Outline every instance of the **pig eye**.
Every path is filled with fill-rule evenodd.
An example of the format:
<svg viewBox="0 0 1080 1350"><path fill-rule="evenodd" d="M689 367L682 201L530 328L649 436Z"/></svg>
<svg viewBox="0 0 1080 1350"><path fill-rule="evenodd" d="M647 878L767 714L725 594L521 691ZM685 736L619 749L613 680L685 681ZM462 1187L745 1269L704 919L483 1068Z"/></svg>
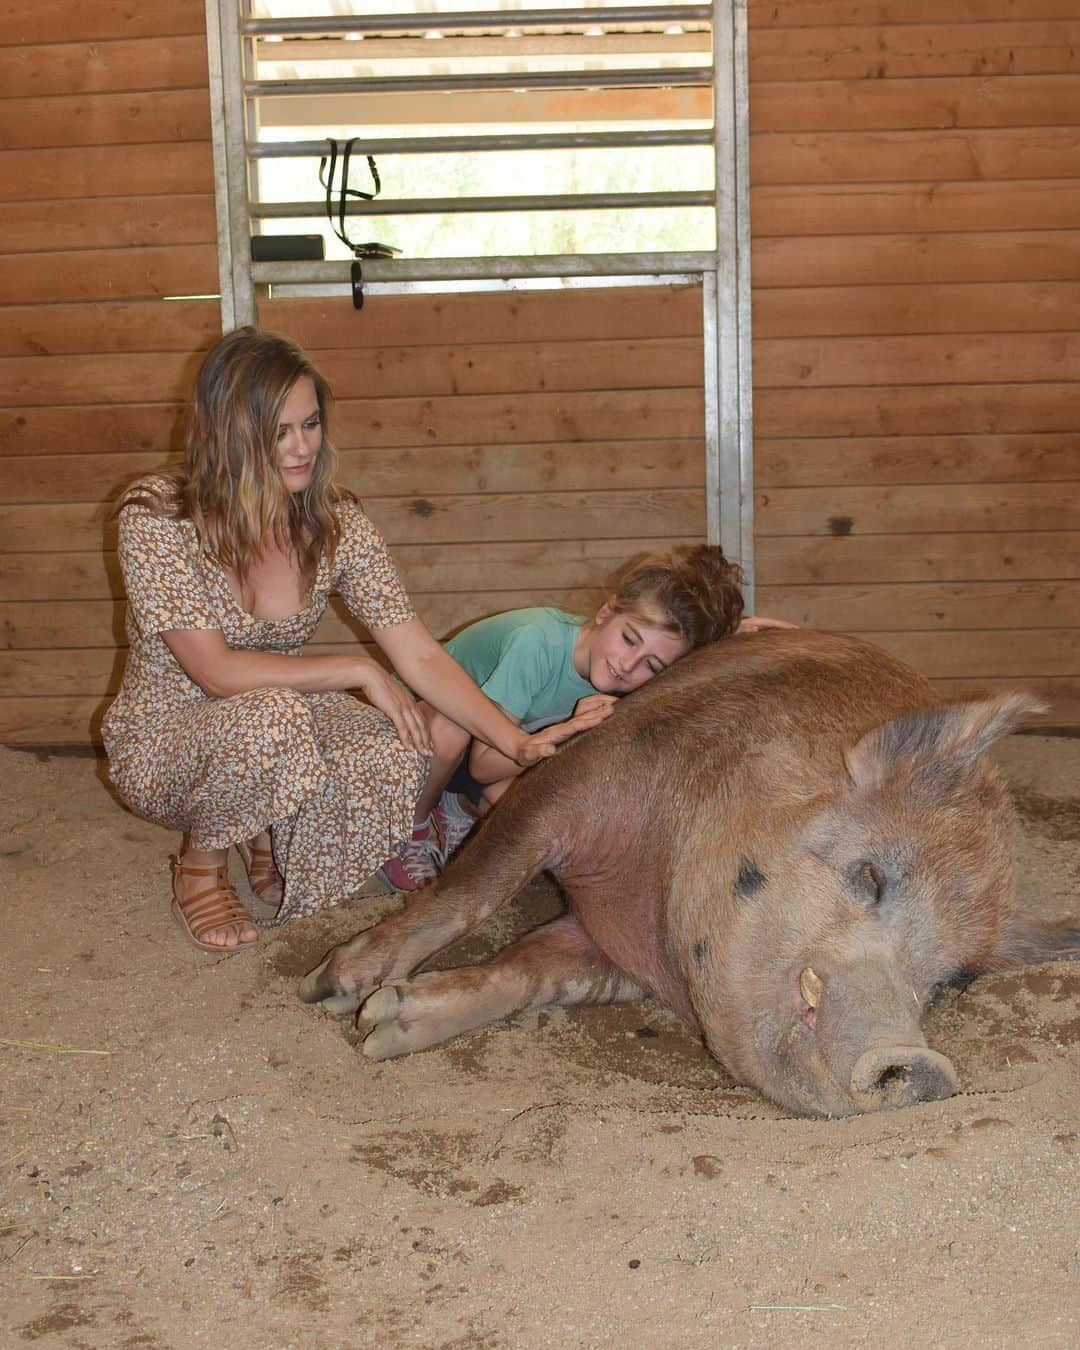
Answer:
<svg viewBox="0 0 1080 1350"><path fill-rule="evenodd" d="M977 970L965 968L948 972L934 983L927 992L926 1001L929 1002L947 990L963 991L979 975Z"/></svg>
<svg viewBox="0 0 1080 1350"><path fill-rule="evenodd" d="M856 867L853 879L856 892L861 900L868 904L877 904L883 899L886 887L886 879L881 870L873 863L867 860L860 863Z"/></svg>

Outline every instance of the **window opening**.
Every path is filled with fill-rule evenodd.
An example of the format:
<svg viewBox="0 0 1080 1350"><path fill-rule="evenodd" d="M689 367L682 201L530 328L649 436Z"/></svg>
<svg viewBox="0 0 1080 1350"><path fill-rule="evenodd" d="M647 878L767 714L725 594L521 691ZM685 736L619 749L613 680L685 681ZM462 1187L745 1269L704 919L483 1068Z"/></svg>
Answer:
<svg viewBox="0 0 1080 1350"><path fill-rule="evenodd" d="M258 294L350 294L350 273L366 290L636 284L676 280L702 286L705 363L707 532L745 567L752 599L746 46L746 0L696 4L551 3L531 8L509 0L207 0L224 327L255 321ZM318 170L330 140L352 144L350 186L371 195L347 198L343 220L350 241L384 245L384 256L362 257L362 272L338 234L338 196L330 220ZM252 237L277 242L260 244L265 261L252 261ZM373 159L381 188L374 193L366 157Z"/></svg>

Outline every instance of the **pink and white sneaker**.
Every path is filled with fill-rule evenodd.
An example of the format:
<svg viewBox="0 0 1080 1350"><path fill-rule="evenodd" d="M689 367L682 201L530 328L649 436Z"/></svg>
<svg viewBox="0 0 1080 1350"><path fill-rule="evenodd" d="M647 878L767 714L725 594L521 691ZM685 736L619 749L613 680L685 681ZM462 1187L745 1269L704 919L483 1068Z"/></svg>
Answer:
<svg viewBox="0 0 1080 1350"><path fill-rule="evenodd" d="M415 891L436 878L439 872L439 841L430 817L422 824L414 827L411 838L397 854L386 861L377 873L379 879L389 890L405 892Z"/></svg>
<svg viewBox="0 0 1080 1350"><path fill-rule="evenodd" d="M443 866L462 842L478 823L478 819L463 810L456 794L444 791L431 816L437 840L438 861Z"/></svg>

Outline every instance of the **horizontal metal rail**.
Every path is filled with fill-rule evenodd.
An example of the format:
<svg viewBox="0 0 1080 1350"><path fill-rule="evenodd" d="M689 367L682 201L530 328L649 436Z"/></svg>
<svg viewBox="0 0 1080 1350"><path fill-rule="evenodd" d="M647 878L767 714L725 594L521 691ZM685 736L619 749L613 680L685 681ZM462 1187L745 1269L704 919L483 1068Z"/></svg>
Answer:
<svg viewBox="0 0 1080 1350"><path fill-rule="evenodd" d="M683 288L705 287L706 279L703 273L656 273L631 276L621 275L558 277L501 277L497 279L394 281L362 282L365 294L394 295L437 295L471 293L507 293L533 291L640 288L660 285ZM274 298L338 298L351 295L351 283L340 282L334 283L301 283L274 282L272 289Z"/></svg>
<svg viewBox="0 0 1080 1350"><path fill-rule="evenodd" d="M713 87L713 73L710 67L686 68L673 67L596 72L586 71L504 72L455 76L443 75L368 77L333 79L254 81L244 82L244 94L250 98L260 98L404 92L414 93L462 91L561 88L585 89L678 86Z"/></svg>
<svg viewBox="0 0 1080 1350"><path fill-rule="evenodd" d="M640 208L656 209L695 206L712 206L715 196L711 189L672 192L523 195L518 196L381 199L347 202L345 215L358 217L499 212ZM327 208L325 200L317 202L251 202L249 215L258 219L285 219L305 217L325 217ZM334 215L340 212L340 203L334 202Z"/></svg>
<svg viewBox="0 0 1080 1350"><path fill-rule="evenodd" d="M604 24L711 22L712 6L708 4L593 7L566 9L509 10L340 16L314 16L306 18L247 19L241 23L241 32L248 36L282 36L295 35L328 36L352 33L491 28L496 29Z"/></svg>
<svg viewBox="0 0 1080 1350"><path fill-rule="evenodd" d="M499 280L535 277L618 276L703 274L716 267L715 252L662 252L651 254L538 255L533 257L502 257L467 259L418 259L362 260L364 282ZM262 262L251 264L252 279L257 284L350 283L352 261Z"/></svg>
<svg viewBox="0 0 1080 1350"><path fill-rule="evenodd" d="M713 128L675 130L655 129L619 132L521 133L501 135L471 135L386 138L362 141L358 152L374 155L546 149L609 148L692 145L713 145ZM246 148L251 159L269 159L321 157L327 153L327 139L316 141L297 141L249 143Z"/></svg>

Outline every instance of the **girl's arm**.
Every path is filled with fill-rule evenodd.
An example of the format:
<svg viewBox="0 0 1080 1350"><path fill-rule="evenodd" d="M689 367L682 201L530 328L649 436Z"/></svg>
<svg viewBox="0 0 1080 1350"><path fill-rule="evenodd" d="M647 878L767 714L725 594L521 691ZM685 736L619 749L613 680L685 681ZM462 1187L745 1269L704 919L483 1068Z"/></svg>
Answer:
<svg viewBox="0 0 1080 1350"><path fill-rule="evenodd" d="M223 698L259 688L287 688L306 693L359 689L374 706L390 717L404 746L425 753L431 753L430 733L409 692L389 676L378 663L361 653L342 655L286 654L229 648L220 628L165 631L162 636L186 674L210 697Z"/></svg>

